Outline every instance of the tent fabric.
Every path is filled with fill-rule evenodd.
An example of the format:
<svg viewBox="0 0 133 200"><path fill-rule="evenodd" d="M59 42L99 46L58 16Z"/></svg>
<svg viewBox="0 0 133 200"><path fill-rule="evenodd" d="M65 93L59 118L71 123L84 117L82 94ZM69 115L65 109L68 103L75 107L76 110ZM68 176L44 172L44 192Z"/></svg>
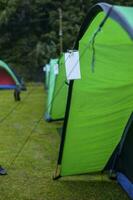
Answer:
<svg viewBox="0 0 133 200"><path fill-rule="evenodd" d="M121 143L121 148L120 148L118 157L116 163L116 171L120 172L121 173L125 174L125 175L133 184L133 161L132 157L133 147L133 112L128 122L122 139L123 139Z"/></svg>
<svg viewBox="0 0 133 200"><path fill-rule="evenodd" d="M104 13L108 13L111 8L110 17L119 23L128 33L133 40L133 24L132 15L133 17L132 11L132 7L115 6L111 6L111 5L104 3L100 3L102 4L97 4L102 7L102 9L106 12Z"/></svg>
<svg viewBox="0 0 133 200"><path fill-rule="evenodd" d="M17 85L18 86L21 86L20 80L19 79L14 72L6 63L1 60L0 61L0 89L15 89Z"/></svg>
<svg viewBox="0 0 133 200"><path fill-rule="evenodd" d="M120 145L117 155L115 162L114 161L115 165L114 168L117 173L117 179L120 184L127 193L132 200L133 198L133 163L132 155L133 149L133 116L133 112L131 116L132 117L130 117L126 127L122 138L119 147Z"/></svg>
<svg viewBox="0 0 133 200"><path fill-rule="evenodd" d="M68 90L68 86L66 78L65 61L65 54L63 53L60 58L59 61L59 73L56 78L55 84L55 88L53 94L53 99L54 99L51 106L51 118L55 120L59 120L64 118L66 106Z"/></svg>
<svg viewBox="0 0 133 200"><path fill-rule="evenodd" d="M94 6L90 12L94 16L88 14L79 34L76 45L80 53L81 79L70 82L66 113L65 118L59 154L58 165L60 165L60 175L63 176L78 174L99 172L103 170L120 141L127 122L132 112L133 102L133 97L132 93L133 81L132 77L133 73L133 61L132 57L133 47L133 42L131 38L132 35L130 31L133 27L133 23L131 23L133 16L133 8L129 8L130 12L128 16L128 11L126 7L113 6L111 13L112 12L117 13L118 18L114 18L111 14L107 17L107 12L103 7L110 8L110 5L102 3ZM125 21L126 22L131 25L129 30L125 25ZM92 61L94 57L94 73L92 70ZM102 25L101 29L98 27Z"/></svg>
<svg viewBox="0 0 133 200"><path fill-rule="evenodd" d="M49 81L50 68L50 64L46 64L45 69L46 67L45 76L45 85L46 89L48 89Z"/></svg>
<svg viewBox="0 0 133 200"><path fill-rule="evenodd" d="M117 6L113 6L109 4L105 3L99 3L90 8L90 9L82 25L81 26L78 37L77 38L75 48L78 48L79 41L82 37L95 17L97 16L97 14L104 11L106 14L110 12L111 10L109 18L110 17L116 21L121 25L122 25L125 30L125 32L126 30L131 37L132 37L133 31L132 32L133 27L132 16L132 7ZM124 22L123 20L124 18Z"/></svg>
<svg viewBox="0 0 133 200"><path fill-rule="evenodd" d="M55 87L56 76L54 72L54 68L55 64L58 64L58 59L51 59L50 62L50 70L49 75L48 90L48 96L46 108L45 119L46 121L50 121L52 120L51 115L51 108L53 100L53 95Z"/></svg>
<svg viewBox="0 0 133 200"><path fill-rule="evenodd" d="M46 120L48 121L52 121L63 120L64 118L66 106L68 90L68 85L65 80L66 80L65 60L65 55L64 53L60 56L59 60L51 60L50 65L49 85L48 88L48 98L47 111L45 117ZM58 62L59 73L55 75L54 69L54 65L57 64Z"/></svg>
<svg viewBox="0 0 133 200"><path fill-rule="evenodd" d="M15 82L10 75L11 74L6 73L8 72L4 70L6 69L2 69L1 67L0 72L0 77L1 75L0 81L0 85L6 85L10 84L11 85L15 85Z"/></svg>

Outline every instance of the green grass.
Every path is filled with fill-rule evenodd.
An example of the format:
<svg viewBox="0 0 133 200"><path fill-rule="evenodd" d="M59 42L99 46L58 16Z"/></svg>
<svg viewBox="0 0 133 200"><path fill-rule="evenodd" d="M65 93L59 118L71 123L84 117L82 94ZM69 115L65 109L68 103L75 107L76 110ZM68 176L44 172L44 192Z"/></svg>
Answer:
<svg viewBox="0 0 133 200"><path fill-rule="evenodd" d="M12 112L4 121L0 123L0 164L8 170L8 176L0 176L0 200L126 200L128 199L126 195L118 185L114 182L104 181L101 176L99 180L98 180L88 175L63 178L57 181L52 181L52 175L55 169L60 139L57 129L61 125L58 123L47 123L42 119L30 137L29 136L34 127L38 122L39 118L44 115L44 106L46 99L46 95L44 92L43 86L35 86L29 86L29 87L27 92L23 92L22 97L22 101L18 103L14 102L13 96L11 91L0 91L0 120L4 118L10 110L14 107ZM23 145L24 147L17 157L18 152ZM28 136L30 138L25 145L25 142Z"/></svg>

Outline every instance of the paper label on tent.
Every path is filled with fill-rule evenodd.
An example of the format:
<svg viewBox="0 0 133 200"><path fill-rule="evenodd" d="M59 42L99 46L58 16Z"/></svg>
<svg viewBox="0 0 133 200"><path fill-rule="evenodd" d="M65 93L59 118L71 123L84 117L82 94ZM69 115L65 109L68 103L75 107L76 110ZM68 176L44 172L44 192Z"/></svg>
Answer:
<svg viewBox="0 0 133 200"><path fill-rule="evenodd" d="M80 67L79 56L79 52L77 51L73 51L75 52L71 52L65 53L65 62L66 72L67 80L72 80L81 79Z"/></svg>
<svg viewBox="0 0 133 200"><path fill-rule="evenodd" d="M55 75L59 74L59 68L58 64L55 64L54 67L54 73Z"/></svg>
<svg viewBox="0 0 133 200"><path fill-rule="evenodd" d="M49 72L50 72L50 65L48 63L46 66L46 71Z"/></svg>
<svg viewBox="0 0 133 200"><path fill-rule="evenodd" d="M43 70L43 72L46 72L46 67L44 65Z"/></svg>

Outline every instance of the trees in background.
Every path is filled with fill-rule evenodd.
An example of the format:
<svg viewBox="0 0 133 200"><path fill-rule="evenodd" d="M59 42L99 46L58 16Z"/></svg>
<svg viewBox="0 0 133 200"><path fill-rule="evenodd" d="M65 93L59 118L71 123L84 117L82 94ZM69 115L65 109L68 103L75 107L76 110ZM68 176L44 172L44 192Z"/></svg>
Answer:
<svg viewBox="0 0 133 200"><path fill-rule="evenodd" d="M16 69L18 73L22 75L26 79L30 81L32 80L37 81L41 80L42 66L49 62L49 59L52 58L59 57L60 52L59 49L59 8L62 8L63 14L63 50L72 49L78 33L81 24L88 11L89 7L93 4L99 1L89 0L63 0L65 1L57 0L0 0L0 59L4 60ZM107 2L112 2L120 4L133 5L133 1L129 0L125 2L124 0L117 0L111 1L111 0Z"/></svg>

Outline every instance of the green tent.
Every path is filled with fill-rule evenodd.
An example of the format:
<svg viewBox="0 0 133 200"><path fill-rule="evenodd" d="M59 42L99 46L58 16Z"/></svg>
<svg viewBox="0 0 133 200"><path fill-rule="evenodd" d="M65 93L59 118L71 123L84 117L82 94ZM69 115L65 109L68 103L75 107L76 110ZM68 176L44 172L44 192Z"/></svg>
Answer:
<svg viewBox="0 0 133 200"><path fill-rule="evenodd" d="M46 107L45 120L47 121L51 121L51 111L53 99L53 95L55 87L55 83L57 75L55 72L55 65L59 64L58 63L58 59L51 59L49 65L50 63L50 68L48 82L48 92L47 103Z"/></svg>
<svg viewBox="0 0 133 200"><path fill-rule="evenodd" d="M44 81L46 90L47 89L48 89L49 82L50 68L50 64L47 64L45 65L43 70L45 74L44 73L45 78Z"/></svg>
<svg viewBox="0 0 133 200"><path fill-rule="evenodd" d="M65 112L67 99L68 89L68 84L66 80L65 82L66 78L65 61L65 54L63 53L60 57L58 63L59 74L57 75L54 84L54 88L51 103L49 112L50 118L48 118L48 121L55 121L64 119Z"/></svg>
<svg viewBox="0 0 133 200"><path fill-rule="evenodd" d="M67 111L65 117L59 154L57 170L56 169L55 178L62 176L100 172L106 168L110 169L114 168L115 163L119 160L116 155L120 155L125 139L128 134L123 136L124 130L133 110L133 28L133 8L129 7L114 6L104 3L100 3L91 8L80 30L75 47L79 50L80 60L81 80L75 80L70 82L67 106ZM133 173L127 174L123 172L125 174L133 180ZM131 165L129 169L133 169L132 159L128 159ZM118 167L121 172L124 165ZM133 135L132 137L132 147L133 145ZM129 152L131 156L133 152ZM125 166L129 167L125 162ZM131 170L126 171L131 172Z"/></svg>

